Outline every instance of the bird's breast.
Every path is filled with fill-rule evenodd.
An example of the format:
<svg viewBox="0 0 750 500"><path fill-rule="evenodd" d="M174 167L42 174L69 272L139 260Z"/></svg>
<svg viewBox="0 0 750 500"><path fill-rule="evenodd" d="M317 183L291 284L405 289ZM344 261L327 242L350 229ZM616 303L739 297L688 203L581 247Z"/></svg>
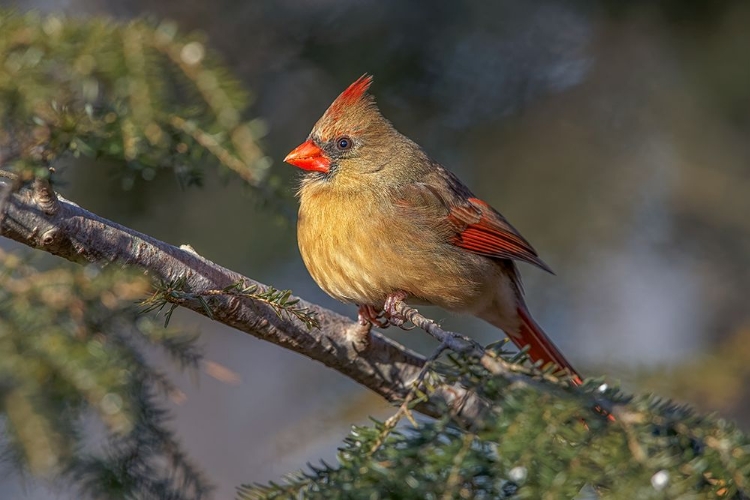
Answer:
<svg viewBox="0 0 750 500"><path fill-rule="evenodd" d="M300 208L298 222L298 243L302 258L312 277L325 292L341 301L381 307L389 294L402 290L420 302L438 305L447 309L469 312L483 308L483 302L493 296L498 283L497 265L490 259L464 251L450 244L448 236L436 230L434 221L421 219L413 214L400 214L396 204L390 203L386 195L361 193L338 195L324 192L304 193L300 195Z"/></svg>
<svg viewBox="0 0 750 500"><path fill-rule="evenodd" d="M341 301L362 304L374 304L387 295L382 283L382 270L375 262L381 259L384 253L376 238L371 237L372 232L380 230L374 222L372 212L367 206L351 207L351 201L344 198L339 200L331 199L326 201L325 196L302 198L298 221L298 242L301 255L308 270L313 278L323 290L333 297Z"/></svg>

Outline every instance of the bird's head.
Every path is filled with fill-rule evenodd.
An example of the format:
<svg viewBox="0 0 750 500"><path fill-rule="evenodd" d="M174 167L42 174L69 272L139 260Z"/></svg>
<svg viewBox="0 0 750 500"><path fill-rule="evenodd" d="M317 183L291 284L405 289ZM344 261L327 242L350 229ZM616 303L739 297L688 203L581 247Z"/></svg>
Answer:
<svg viewBox="0 0 750 500"><path fill-rule="evenodd" d="M309 172L312 178L334 181L337 177L358 178L362 181L365 174L379 173L386 174L385 170L394 165L394 160L405 148L419 148L396 131L388 120L383 117L378 109L372 96L366 93L372 82L372 77L364 74L338 96L314 126L307 140L288 154L284 161Z"/></svg>

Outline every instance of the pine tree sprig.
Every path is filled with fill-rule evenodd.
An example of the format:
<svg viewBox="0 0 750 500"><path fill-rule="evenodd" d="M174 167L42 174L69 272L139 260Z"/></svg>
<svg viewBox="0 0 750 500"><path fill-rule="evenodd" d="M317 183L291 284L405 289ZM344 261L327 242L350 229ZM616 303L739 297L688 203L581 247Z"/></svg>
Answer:
<svg viewBox="0 0 750 500"><path fill-rule="evenodd" d="M7 465L42 477L67 479L80 494L96 498L129 497L175 498L194 499L205 498L211 489L207 481L188 459L169 427L169 414L161 408L154 393L179 393L166 375L149 364L143 352L145 348L162 348L185 368L196 368L202 357L192 337L162 327L140 313L134 302L148 292L148 282L141 273L109 267L105 270L68 264L42 271L17 255L0 251L0 387L0 410L4 417L3 455ZM87 423L93 416L103 425L103 444L92 451Z"/></svg>
<svg viewBox="0 0 750 500"><path fill-rule="evenodd" d="M572 388L550 376L539 379L550 388L509 382L506 377L488 372L474 357L452 354L446 363L436 363L431 370L446 381L462 383L492 405L485 421L474 433L456 427L448 416L439 420L420 420L417 426L395 428L391 420L400 420L403 406L387 422L354 428L339 451L337 466L311 467L301 475L290 476L285 484L245 485L238 489L238 499L315 498L349 499L392 498L573 498L586 486L601 498L723 498L739 500L749 497L747 478L750 471L750 439L734 426L713 416L700 416L687 407L653 396L631 396L598 380L587 381L581 388ZM592 397L611 408L616 421L608 420L592 403Z"/></svg>
<svg viewBox="0 0 750 500"><path fill-rule="evenodd" d="M149 181L160 169L170 169L187 185L199 183L204 169L213 164L235 173L258 193L267 196L264 180L271 162L258 145L265 128L257 119L245 120L250 95L221 63L220 58L208 48L205 40L198 34L181 35L171 22L155 23L139 20L123 24L104 18L75 18L58 15L19 14L0 8L0 60L5 61L0 77L0 145L4 167L27 176L48 176L48 167L64 156L86 156L115 160L127 167L123 172L123 187L130 188L138 177Z"/></svg>

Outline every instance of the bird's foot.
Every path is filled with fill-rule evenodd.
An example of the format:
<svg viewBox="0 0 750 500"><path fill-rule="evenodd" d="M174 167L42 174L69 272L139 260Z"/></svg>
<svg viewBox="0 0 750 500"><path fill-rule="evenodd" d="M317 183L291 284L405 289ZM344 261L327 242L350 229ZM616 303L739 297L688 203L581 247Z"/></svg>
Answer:
<svg viewBox="0 0 750 500"><path fill-rule="evenodd" d="M387 328L390 324L389 319L383 318L384 312L371 305L360 305L358 312L358 322L363 326L375 325L380 328Z"/></svg>
<svg viewBox="0 0 750 500"><path fill-rule="evenodd" d="M389 323L395 326L403 328L403 324L405 323L406 319L403 315L396 311L395 305L398 302L404 301L408 295L406 292L400 290L387 296L383 309Z"/></svg>

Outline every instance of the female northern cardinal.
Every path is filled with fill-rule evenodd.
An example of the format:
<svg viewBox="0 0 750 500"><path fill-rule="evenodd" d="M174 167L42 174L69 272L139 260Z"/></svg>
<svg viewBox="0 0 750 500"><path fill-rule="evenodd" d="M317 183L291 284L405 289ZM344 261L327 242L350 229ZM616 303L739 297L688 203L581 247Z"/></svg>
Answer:
<svg viewBox="0 0 750 500"><path fill-rule="evenodd" d="M479 199L452 173L428 157L418 145L397 131L381 114L368 90L373 78L364 74L339 95L315 125L307 140L286 156L285 161L306 171L299 190L298 244L304 263L314 279L323 290L339 301L359 304L359 319L362 324L383 326L404 323L394 310L394 301L406 299L417 303L437 305L451 311L470 313L502 329L521 348L528 346L528 355L534 361L554 364L571 372L580 383L578 374L530 315L524 303L521 282L514 260L524 261L551 272L528 242L493 208Z"/></svg>

